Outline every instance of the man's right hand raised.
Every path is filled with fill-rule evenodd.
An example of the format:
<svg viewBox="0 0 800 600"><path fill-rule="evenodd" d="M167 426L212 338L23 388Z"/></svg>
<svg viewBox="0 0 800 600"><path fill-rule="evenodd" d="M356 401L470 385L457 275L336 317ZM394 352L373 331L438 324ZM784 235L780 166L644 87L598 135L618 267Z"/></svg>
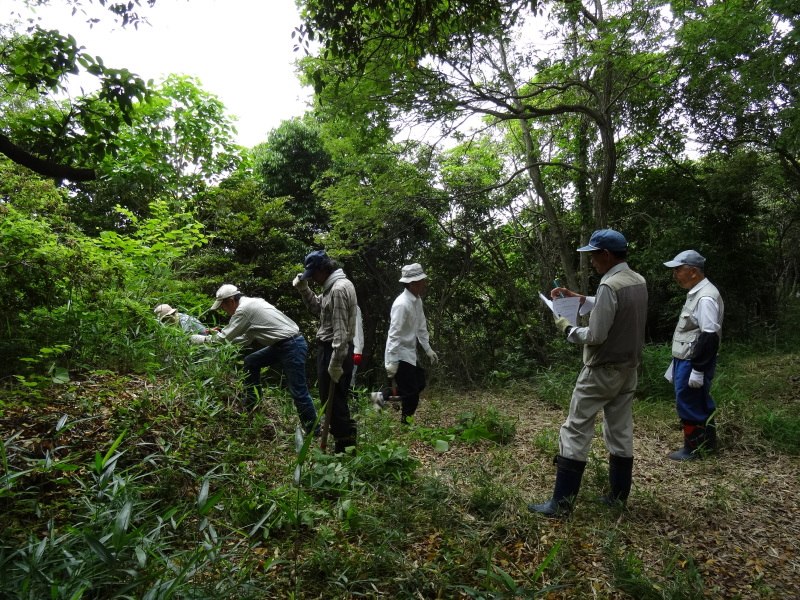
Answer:
<svg viewBox="0 0 800 600"><path fill-rule="evenodd" d="M292 285L299 291L303 291L308 289L308 281L300 279L303 274L299 274L293 279Z"/></svg>

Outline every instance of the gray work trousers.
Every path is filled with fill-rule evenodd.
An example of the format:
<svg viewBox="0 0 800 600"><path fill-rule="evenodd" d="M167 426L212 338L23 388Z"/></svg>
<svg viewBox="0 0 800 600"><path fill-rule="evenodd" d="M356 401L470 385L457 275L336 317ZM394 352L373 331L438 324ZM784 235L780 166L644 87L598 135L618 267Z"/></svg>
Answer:
<svg viewBox="0 0 800 600"><path fill-rule="evenodd" d="M594 432L595 419L598 412L603 409L603 435L605 444L610 454L621 457L633 457L633 430L632 403L638 379L637 368L619 368L613 364L593 367L583 366L573 391L568 418L560 429L559 446L560 456L585 463L588 457Z"/></svg>

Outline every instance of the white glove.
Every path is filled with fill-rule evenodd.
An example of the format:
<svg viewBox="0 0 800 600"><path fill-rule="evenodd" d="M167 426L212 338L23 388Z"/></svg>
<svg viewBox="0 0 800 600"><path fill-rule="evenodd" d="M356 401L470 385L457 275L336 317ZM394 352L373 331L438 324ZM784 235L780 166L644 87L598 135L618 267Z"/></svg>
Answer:
<svg viewBox="0 0 800 600"><path fill-rule="evenodd" d="M399 363L395 362L393 363L385 363L385 367L387 374L388 378L393 378L396 374L398 370Z"/></svg>
<svg viewBox="0 0 800 600"><path fill-rule="evenodd" d="M299 291L303 291L308 289L308 282L305 280L301 280L300 278L302 274L298 274L293 280L292 285Z"/></svg>
<svg viewBox="0 0 800 600"><path fill-rule="evenodd" d="M190 342L195 345L205 344L210 338L212 336L208 336L199 334L194 334L190 336Z"/></svg>
<svg viewBox="0 0 800 600"><path fill-rule="evenodd" d="M337 383L341 377L343 373L343 368L339 366L328 365L328 372L333 382Z"/></svg>
<svg viewBox="0 0 800 600"><path fill-rule="evenodd" d="M426 353L432 365L436 364L438 361L438 357L434 350L429 348L426 352Z"/></svg>
<svg viewBox="0 0 800 600"><path fill-rule="evenodd" d="M692 369L688 384L693 388L699 388L703 386L704 380L704 373Z"/></svg>
<svg viewBox="0 0 800 600"><path fill-rule="evenodd" d="M555 324L557 329L564 335L568 335L573 326L567 318L563 317L555 317Z"/></svg>
<svg viewBox="0 0 800 600"><path fill-rule="evenodd" d="M671 361L667 370L664 375L664 378L671 384L675 383L674 382L674 363L672 362Z"/></svg>

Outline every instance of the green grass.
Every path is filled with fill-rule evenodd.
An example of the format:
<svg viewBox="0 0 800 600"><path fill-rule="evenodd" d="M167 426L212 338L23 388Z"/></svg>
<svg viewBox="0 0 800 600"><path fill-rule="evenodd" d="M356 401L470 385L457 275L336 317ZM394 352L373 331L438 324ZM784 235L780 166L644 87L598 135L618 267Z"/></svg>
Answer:
<svg viewBox="0 0 800 600"><path fill-rule="evenodd" d="M353 402L361 433L356 453L331 458L313 445L297 454L294 437L297 420L293 404L276 378L253 415L241 415L235 353L200 362L183 346L170 349L170 367L148 377L119 377L107 372L91 374L86 381L37 389L20 403L21 387L3 397L0 502L0 596L12 598L361 598L602 598L696 598L714 596L703 567L709 545L684 544L682 536L709 523L708 536L756 502L763 487L763 474L736 470L721 457L680 467L637 463L632 511L611 511L593 500L607 488L608 470L603 444L596 440L573 519L555 523L531 515L524 505L551 492L558 427L528 429L523 415L535 421L537 411L550 411L547 420L566 407L577 370L554 368L542 374L536 398L519 385L461 395L431 391L424 401L424 416L412 428L401 428L395 411L371 412L365 393ZM729 453L775 452L793 456L799 447L798 420L792 411L797 354L748 355L745 348L731 347L723 356L715 388L721 433ZM663 437L675 420L670 387L662 377L665 347L648 348L636 412L637 432ZM774 583L764 582L752 593L776 594ZM690 483L690 493L681 499L675 492Z"/></svg>

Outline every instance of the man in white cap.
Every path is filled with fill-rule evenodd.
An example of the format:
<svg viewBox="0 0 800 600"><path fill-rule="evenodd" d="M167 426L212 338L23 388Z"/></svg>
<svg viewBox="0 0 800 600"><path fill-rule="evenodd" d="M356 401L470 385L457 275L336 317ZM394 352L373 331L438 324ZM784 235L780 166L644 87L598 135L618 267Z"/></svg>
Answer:
<svg viewBox="0 0 800 600"><path fill-rule="evenodd" d="M385 366L387 374L392 383L392 391L401 397L401 420L403 424L410 424L418 406L420 394L425 388L425 370L417 364L417 341L421 346L433 365L439 359L430 344L422 298L427 286L427 276L418 262L402 267L400 282L404 284L405 290L393 302L390 315L390 324L385 351ZM374 392L373 397L376 408L382 408L385 404L388 392Z"/></svg>
<svg viewBox="0 0 800 600"><path fill-rule="evenodd" d="M309 434L316 420L316 410L308 390L305 367L307 354L307 344L296 323L278 309L261 298L245 297L235 285L225 284L217 292L211 311L221 309L231 317L227 326L215 335L193 335L191 341L198 344L225 341L239 344L245 349L255 342L262 347L244 357L245 379L248 409L253 407L259 397L261 382L260 375L261 369L278 363L282 366L288 387L304 430Z"/></svg>
<svg viewBox="0 0 800 600"><path fill-rule="evenodd" d="M330 397L331 386L334 386L332 397L330 431L335 440L334 453L340 453L357 443L357 431L355 421L351 418L348 402L353 369L354 341L357 327L358 309L355 288L336 261L328 256L324 249L308 253L304 261L305 270L294 278L293 284L300 293L306 307L313 314L319 316L320 324L317 333L318 346L317 363L318 387L323 403ZM309 287L308 280L312 280L323 289L318 296Z"/></svg>
<svg viewBox="0 0 800 600"><path fill-rule="evenodd" d="M710 394L710 389L715 370L724 312L724 304L718 289L706 278L704 272L705 258L694 250L685 250L663 265L673 269L673 277L681 288L688 290L687 297L679 318L672 340L672 361L664 376L675 386L677 411L682 425L684 436L684 447L668 456L671 460L682 461L695 459L716 451L716 428L713 418L716 408Z"/></svg>
<svg viewBox="0 0 800 600"><path fill-rule="evenodd" d="M208 333L209 329L196 318L190 315L178 312L176 309L167 304L161 304L155 307L154 312L161 323L177 323L181 328L185 334L191 334Z"/></svg>
<svg viewBox="0 0 800 600"><path fill-rule="evenodd" d="M597 413L603 411L603 437L609 456L610 496L600 499L607 504L624 504L629 496L632 480L633 454L633 430L632 403L637 384L637 368L641 361L645 329L648 295L644 278L629 267L626 261L627 243L621 233L605 228L593 233L587 246L579 248L578 252L589 252L592 265L602 277L595 297L588 297L560 287L551 290L553 299L559 295L580 297L581 315L591 311L588 327L573 327L565 317L556 318L556 326L569 342L582 345L584 364L573 391L568 417L560 430L559 453L555 458L557 473L553 495L547 503L527 505L530 511L549 517L568 515L579 491L594 432L594 424Z"/></svg>

